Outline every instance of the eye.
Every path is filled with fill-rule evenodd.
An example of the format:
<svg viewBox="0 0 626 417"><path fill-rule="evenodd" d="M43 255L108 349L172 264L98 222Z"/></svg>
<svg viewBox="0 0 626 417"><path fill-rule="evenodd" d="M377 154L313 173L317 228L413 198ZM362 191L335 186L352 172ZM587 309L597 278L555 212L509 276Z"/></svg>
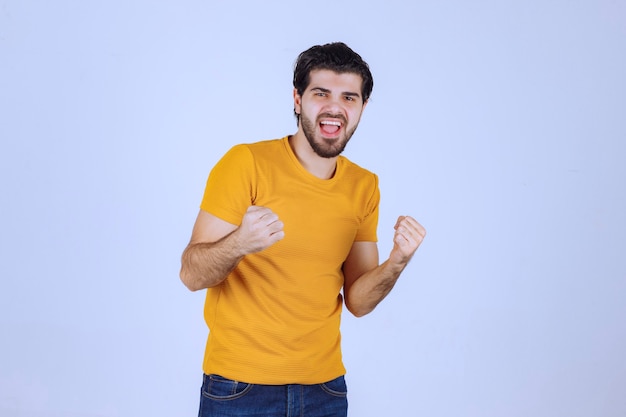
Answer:
<svg viewBox="0 0 626 417"><path fill-rule="evenodd" d="M352 96L345 96L345 100L348 101L353 102L351 101L355 101L355 98Z"/></svg>

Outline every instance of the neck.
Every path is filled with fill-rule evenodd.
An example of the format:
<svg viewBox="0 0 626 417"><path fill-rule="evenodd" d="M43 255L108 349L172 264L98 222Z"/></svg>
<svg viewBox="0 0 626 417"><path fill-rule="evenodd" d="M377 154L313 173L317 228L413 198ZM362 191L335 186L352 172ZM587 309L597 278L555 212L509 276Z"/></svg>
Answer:
<svg viewBox="0 0 626 417"><path fill-rule="evenodd" d="M303 132L300 129L296 134L289 137L289 143L291 148L298 160L305 169L313 175L321 179L327 180L333 177L335 173L337 161L337 157L329 158L321 157L315 153L309 144Z"/></svg>

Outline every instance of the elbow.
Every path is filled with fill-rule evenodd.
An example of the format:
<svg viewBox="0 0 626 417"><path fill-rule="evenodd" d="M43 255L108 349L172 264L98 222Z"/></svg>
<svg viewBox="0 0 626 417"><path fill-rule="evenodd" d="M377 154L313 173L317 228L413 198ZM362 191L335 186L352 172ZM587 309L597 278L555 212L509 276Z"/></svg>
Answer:
<svg viewBox="0 0 626 417"><path fill-rule="evenodd" d="M193 279L193 278L185 269L181 269L179 276L181 281L185 286L186 288L192 292L195 292L201 289L203 289L197 284L199 280Z"/></svg>
<svg viewBox="0 0 626 417"><path fill-rule="evenodd" d="M191 292L195 292L201 290L207 289L218 285L223 281L211 281L199 274L182 267L179 276L182 282Z"/></svg>
<svg viewBox="0 0 626 417"><path fill-rule="evenodd" d="M199 277L197 272L193 266L191 258L190 248L193 246L190 243L185 249L182 255L181 260L181 267L179 273L179 277L182 283L192 292L194 292L203 289L203 288L200 284L202 281L201 277Z"/></svg>
<svg viewBox="0 0 626 417"><path fill-rule="evenodd" d="M370 306L367 301L360 297L352 291L350 287L344 288L344 303L346 308L351 314L357 318L360 318L368 314L373 310L375 306Z"/></svg>
<svg viewBox="0 0 626 417"><path fill-rule="evenodd" d="M351 311L354 317L359 318L361 318L368 314L370 312L358 311Z"/></svg>
<svg viewBox="0 0 626 417"><path fill-rule="evenodd" d="M365 306L356 306L351 303L346 302L346 307L351 314L357 318L359 318L363 317L368 314L374 309L370 308L366 308Z"/></svg>

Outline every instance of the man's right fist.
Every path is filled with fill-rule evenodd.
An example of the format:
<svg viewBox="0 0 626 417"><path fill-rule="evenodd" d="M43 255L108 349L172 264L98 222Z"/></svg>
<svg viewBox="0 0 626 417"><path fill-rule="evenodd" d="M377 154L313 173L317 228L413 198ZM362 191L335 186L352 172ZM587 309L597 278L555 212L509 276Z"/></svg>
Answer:
<svg viewBox="0 0 626 417"><path fill-rule="evenodd" d="M259 252L269 247L284 238L284 233L283 229L284 225L277 215L270 209L266 207L256 206L250 206L244 215L240 226L236 232L243 250L247 254Z"/></svg>

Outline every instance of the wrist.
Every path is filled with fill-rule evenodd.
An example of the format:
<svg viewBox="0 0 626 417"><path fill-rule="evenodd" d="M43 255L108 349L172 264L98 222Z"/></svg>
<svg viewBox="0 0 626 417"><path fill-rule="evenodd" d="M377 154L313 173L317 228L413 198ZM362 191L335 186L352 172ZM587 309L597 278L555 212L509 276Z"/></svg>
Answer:
<svg viewBox="0 0 626 417"><path fill-rule="evenodd" d="M241 259L246 255L250 253L246 248L245 241L241 238L240 229L236 229L230 234L225 237L228 242L229 252L233 254L237 259Z"/></svg>

